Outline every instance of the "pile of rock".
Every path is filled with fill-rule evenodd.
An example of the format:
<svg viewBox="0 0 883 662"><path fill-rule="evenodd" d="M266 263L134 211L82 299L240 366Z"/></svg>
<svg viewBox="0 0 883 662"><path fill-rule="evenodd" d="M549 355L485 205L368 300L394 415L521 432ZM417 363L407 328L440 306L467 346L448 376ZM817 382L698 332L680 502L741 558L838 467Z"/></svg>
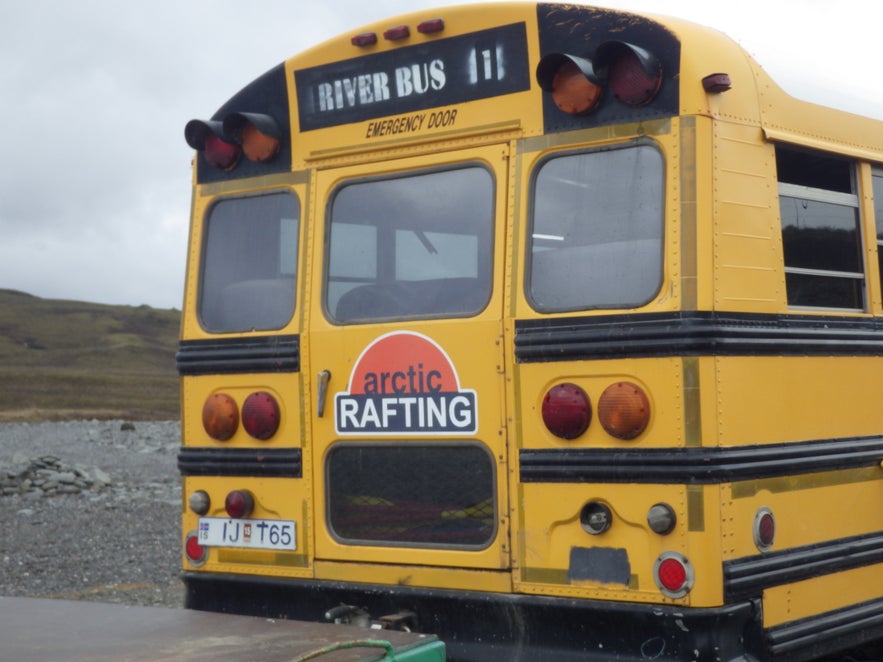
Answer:
<svg viewBox="0 0 883 662"><path fill-rule="evenodd" d="M75 494L85 491L99 492L112 484L109 474L96 467L71 466L64 463L57 456L45 455L29 461L25 467L18 471L14 469L0 471L0 497L15 495L31 495L48 497L63 494Z"/></svg>

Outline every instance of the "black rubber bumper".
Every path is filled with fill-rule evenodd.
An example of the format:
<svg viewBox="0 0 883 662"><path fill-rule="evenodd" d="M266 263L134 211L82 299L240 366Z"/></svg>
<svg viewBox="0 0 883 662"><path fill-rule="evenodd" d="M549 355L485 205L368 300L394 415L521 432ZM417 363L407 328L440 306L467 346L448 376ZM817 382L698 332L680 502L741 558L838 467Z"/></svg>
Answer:
<svg viewBox="0 0 883 662"><path fill-rule="evenodd" d="M461 661L638 660L748 661L765 659L760 607L752 600L717 608L691 608L547 597L430 589L396 586L310 581L190 572L183 575L186 588L186 606L193 609L322 622L328 610L343 604L365 609L375 621L392 614L413 612L417 631L435 634L447 645L448 659Z"/></svg>

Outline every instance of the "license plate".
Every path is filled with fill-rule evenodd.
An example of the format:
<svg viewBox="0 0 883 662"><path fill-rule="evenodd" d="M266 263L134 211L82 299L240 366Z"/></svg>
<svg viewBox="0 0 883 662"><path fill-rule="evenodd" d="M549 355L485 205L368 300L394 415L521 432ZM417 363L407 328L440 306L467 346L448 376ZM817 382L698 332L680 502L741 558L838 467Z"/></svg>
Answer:
<svg viewBox="0 0 883 662"><path fill-rule="evenodd" d="M198 538L201 545L208 546L279 550L296 551L295 521L268 519L236 519L201 517L198 526Z"/></svg>

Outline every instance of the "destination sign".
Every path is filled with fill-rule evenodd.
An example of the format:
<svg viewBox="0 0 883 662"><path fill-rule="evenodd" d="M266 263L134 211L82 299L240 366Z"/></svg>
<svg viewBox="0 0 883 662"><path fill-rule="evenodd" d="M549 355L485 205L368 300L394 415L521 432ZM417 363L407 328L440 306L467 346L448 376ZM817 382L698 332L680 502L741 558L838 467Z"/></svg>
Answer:
<svg viewBox="0 0 883 662"><path fill-rule="evenodd" d="M529 90L530 82L525 23L518 23L460 36L438 40L316 67L294 71L301 132L395 115L400 117L396 124L378 124L370 131L396 133L409 121L412 130L431 128L432 116L414 114L422 110Z"/></svg>

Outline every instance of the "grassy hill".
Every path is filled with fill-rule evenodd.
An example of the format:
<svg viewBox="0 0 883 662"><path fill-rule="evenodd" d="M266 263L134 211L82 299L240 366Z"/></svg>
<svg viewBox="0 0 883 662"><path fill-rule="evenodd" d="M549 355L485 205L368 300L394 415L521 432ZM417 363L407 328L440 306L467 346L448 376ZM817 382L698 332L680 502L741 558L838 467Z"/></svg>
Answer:
<svg viewBox="0 0 883 662"><path fill-rule="evenodd" d="M17 291L0 289L0 421L35 420L65 420L89 418L119 418L139 420L170 420L179 418L179 386L175 363L181 313L174 310L160 310L147 307L117 306L71 301L42 299Z"/></svg>

